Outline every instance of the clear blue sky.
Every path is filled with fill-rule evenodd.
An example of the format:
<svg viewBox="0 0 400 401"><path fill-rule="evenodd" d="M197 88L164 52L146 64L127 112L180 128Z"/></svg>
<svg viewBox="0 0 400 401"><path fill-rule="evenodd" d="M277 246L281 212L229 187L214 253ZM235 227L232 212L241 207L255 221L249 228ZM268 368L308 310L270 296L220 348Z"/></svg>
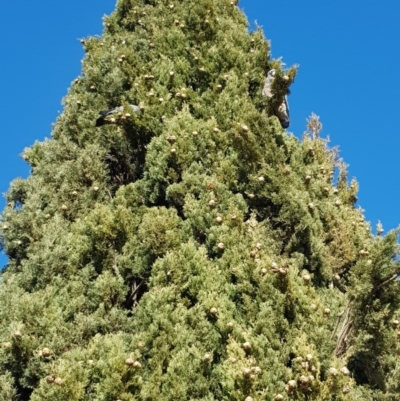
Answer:
<svg viewBox="0 0 400 401"><path fill-rule="evenodd" d="M349 165L349 176L357 178L360 184L359 203L374 228L379 219L387 231L400 225L399 193L400 159L398 155L400 144L400 130L397 118L400 114L400 79L397 74L400 69L400 26L398 19L400 12L400 2L393 0L372 1L348 0L325 1L317 0L241 0L239 5L246 13L251 24L255 21L264 29L266 37L272 41L272 55L276 58L282 56L287 65L300 64L300 69L289 98L292 123L289 130L301 138L307 117L313 112L319 115L323 124L323 136L330 136L332 146L339 145L342 157ZM29 167L19 156L24 147L50 136L51 126L62 109L61 100L66 94L72 80L80 73L83 54L78 38L102 34L102 15L111 13L115 5L114 0L71 0L65 2L44 1L6 2L2 4L0 81L1 138L0 157L0 193L6 192L11 180L19 176L26 177L29 173ZM6 258L0 255L0 267L6 263ZM4 200L0 198L0 209L4 208Z"/></svg>

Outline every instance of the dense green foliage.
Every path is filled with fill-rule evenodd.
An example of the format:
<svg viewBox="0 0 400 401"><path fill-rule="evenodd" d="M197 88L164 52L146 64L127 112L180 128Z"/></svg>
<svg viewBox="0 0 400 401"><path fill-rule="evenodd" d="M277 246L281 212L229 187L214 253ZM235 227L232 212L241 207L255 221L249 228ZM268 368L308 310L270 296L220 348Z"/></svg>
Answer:
<svg viewBox="0 0 400 401"><path fill-rule="evenodd" d="M11 184L2 218L1 240L10 262L0 276L0 400L69 401L278 400L398 400L400 381L399 349L399 309L397 232L374 237L360 209L355 207L357 182L348 183L345 165L320 135L319 119L312 115L302 141L282 129L273 111L285 95L296 74L295 67L283 72L280 61L269 59L269 45L261 30L249 33L245 16L231 0L119 0L115 12L104 20L104 36L81 41L86 51L82 76L74 81L64 101L65 108L54 126L51 140L36 143L22 154L32 169L28 180L17 179ZM99 111L124 104L125 110L103 127L94 127ZM273 67L277 72L272 100L260 96L266 74ZM139 104L142 113L132 113L127 104Z"/></svg>

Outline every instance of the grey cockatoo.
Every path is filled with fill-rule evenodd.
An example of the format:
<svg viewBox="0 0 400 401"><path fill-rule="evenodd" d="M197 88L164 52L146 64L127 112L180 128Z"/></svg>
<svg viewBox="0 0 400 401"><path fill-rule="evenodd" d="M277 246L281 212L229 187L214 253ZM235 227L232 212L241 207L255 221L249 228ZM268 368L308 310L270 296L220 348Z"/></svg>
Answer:
<svg viewBox="0 0 400 401"><path fill-rule="evenodd" d="M266 78L265 81L264 87L262 91L262 95L265 97L271 98L273 97L272 88L272 83L275 77L276 73L275 69L271 69L268 73Z"/></svg>
<svg viewBox="0 0 400 401"><path fill-rule="evenodd" d="M284 128L288 128L290 124L289 109L287 98L286 95L279 107L275 110L275 114L278 118L282 127ZM272 84L275 77L276 73L275 69L272 69L268 72L262 92L262 95L265 97L272 98L274 95L272 91Z"/></svg>
<svg viewBox="0 0 400 401"><path fill-rule="evenodd" d="M100 111L99 113L100 117L96 120L96 127L103 126L103 125L111 123L111 121L106 120L106 117L108 117L115 114L122 113L124 109L124 106L119 106L112 109L104 111ZM131 108L133 112L137 113L141 112L139 107L135 105L129 104L130 109Z"/></svg>

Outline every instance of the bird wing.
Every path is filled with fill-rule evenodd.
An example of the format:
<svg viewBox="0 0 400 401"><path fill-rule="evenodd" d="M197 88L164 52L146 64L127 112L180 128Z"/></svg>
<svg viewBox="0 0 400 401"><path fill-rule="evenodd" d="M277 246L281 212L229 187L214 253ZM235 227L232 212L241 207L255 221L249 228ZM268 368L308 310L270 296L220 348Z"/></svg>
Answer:
<svg viewBox="0 0 400 401"><path fill-rule="evenodd" d="M276 111L276 115L278 118L283 128L288 128L290 124L289 106L288 103L287 96L285 96L282 103L281 104Z"/></svg>
<svg viewBox="0 0 400 401"><path fill-rule="evenodd" d="M103 111L100 111L99 114L100 115L104 117L110 115L115 114L121 111L123 111L123 106L117 106L119 107L115 107L115 108Z"/></svg>

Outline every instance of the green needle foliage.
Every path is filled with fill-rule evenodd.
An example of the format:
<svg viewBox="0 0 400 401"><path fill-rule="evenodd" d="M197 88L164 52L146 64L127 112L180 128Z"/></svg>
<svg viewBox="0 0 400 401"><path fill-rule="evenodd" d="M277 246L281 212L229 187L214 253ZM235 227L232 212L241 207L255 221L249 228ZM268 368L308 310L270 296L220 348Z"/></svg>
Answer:
<svg viewBox="0 0 400 401"><path fill-rule="evenodd" d="M296 76L296 67L284 71L279 60L271 60L269 45L260 29L249 34L247 20L234 1L226 0L119 0L115 11L104 20L104 35L81 41L86 51L82 75L73 82L50 139L24 150L23 157L31 166L30 178L14 180L6 196L8 204L2 215L1 241L10 261L0 277L0 401L20 400L45 401L125 401L398 400L400 392L399 337L400 295L396 278L400 271L397 230L384 236L373 236L361 210L356 207L357 182L348 183L345 164L320 136L321 123L312 115L302 141L282 129L274 112ZM269 69L276 69L272 99L260 95ZM95 128L98 112L123 105L124 110L104 118L108 124ZM132 112L129 104L139 105L141 113Z"/></svg>

